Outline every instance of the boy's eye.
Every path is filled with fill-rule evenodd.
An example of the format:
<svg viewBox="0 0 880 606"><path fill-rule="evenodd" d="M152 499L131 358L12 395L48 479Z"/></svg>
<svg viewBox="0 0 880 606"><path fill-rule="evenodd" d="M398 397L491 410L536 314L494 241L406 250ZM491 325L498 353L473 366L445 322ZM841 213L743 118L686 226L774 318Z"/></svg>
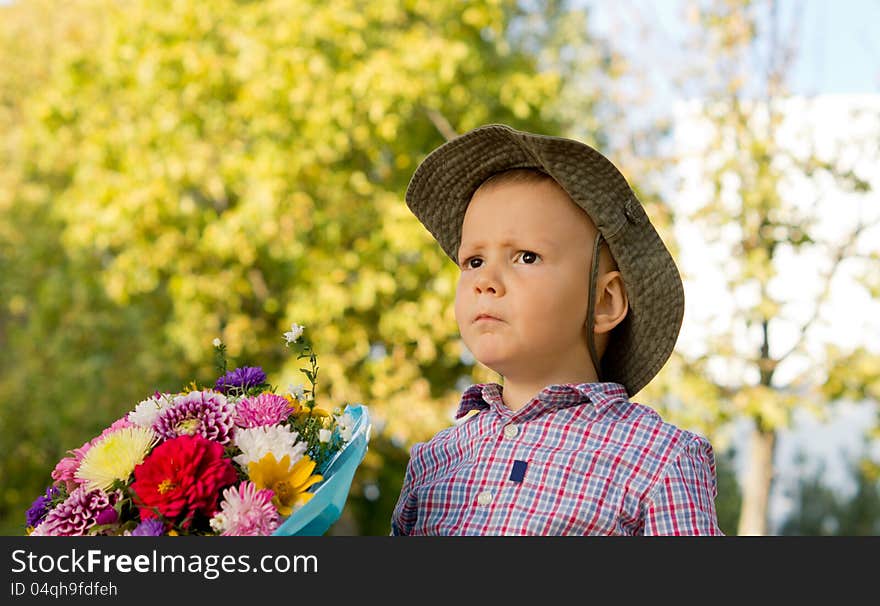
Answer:
<svg viewBox="0 0 880 606"><path fill-rule="evenodd" d="M539 260L539 256L535 253L530 251L521 251L516 255L515 260L521 260L525 264L534 264Z"/></svg>
<svg viewBox="0 0 880 606"><path fill-rule="evenodd" d="M472 257L465 260L463 264L465 268L474 269L479 268L482 264L482 259L478 257Z"/></svg>

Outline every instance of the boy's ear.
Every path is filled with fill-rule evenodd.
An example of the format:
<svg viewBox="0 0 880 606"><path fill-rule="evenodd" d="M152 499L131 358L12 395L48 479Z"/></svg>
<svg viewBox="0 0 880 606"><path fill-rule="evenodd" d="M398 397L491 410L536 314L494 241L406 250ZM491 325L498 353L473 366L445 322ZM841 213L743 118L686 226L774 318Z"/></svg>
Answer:
<svg viewBox="0 0 880 606"><path fill-rule="evenodd" d="M594 327L594 334L603 334L608 333L626 318L628 311L628 299L621 273L617 271L609 271L598 278L596 286L596 301Z"/></svg>

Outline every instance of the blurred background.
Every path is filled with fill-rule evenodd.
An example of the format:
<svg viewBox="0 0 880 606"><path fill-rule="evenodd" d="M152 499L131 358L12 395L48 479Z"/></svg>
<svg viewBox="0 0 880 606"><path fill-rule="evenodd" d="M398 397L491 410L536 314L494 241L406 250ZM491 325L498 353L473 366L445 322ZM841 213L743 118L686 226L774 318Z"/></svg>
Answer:
<svg viewBox="0 0 880 606"><path fill-rule="evenodd" d="M461 389L472 383L499 379L474 361L458 338L452 305L458 271L404 205L405 186L421 158L448 138L487 122L582 139L612 157L632 184L679 263L686 287L686 315L677 349L660 375L633 399L654 406L666 419L710 438L717 452L719 524L727 534L880 535L880 193L880 4L867 0L540 1L294 0L0 0L0 534L25 534L24 511L44 491L55 463L154 392L215 382L212 339L222 337L233 365L261 365L276 386L306 382L280 336L294 321L306 326L319 358L318 400L324 404L365 403L375 419L371 443L334 534L387 535L411 446L451 423Z"/></svg>

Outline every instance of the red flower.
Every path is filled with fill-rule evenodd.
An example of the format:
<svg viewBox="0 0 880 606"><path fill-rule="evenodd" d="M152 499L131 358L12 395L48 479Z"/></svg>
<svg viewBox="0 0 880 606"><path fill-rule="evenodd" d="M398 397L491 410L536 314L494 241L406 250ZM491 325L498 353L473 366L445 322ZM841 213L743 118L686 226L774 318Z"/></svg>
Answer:
<svg viewBox="0 0 880 606"><path fill-rule="evenodd" d="M237 475L229 459L223 457L224 449L220 444L197 435L183 436L168 440L157 446L134 471L135 480L131 485L142 520L157 518L159 513L171 522L181 523L182 528L188 528L196 514L212 517L218 508L218 502L222 489L235 483Z"/></svg>

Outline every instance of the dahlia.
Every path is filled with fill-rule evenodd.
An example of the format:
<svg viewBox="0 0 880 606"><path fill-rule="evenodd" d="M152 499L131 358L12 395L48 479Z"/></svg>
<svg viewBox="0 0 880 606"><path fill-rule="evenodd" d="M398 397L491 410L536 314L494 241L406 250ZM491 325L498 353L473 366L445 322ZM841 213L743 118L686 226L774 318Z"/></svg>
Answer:
<svg viewBox="0 0 880 606"><path fill-rule="evenodd" d="M222 489L233 484L237 479L237 474L230 460L224 457L224 448L219 443L197 435L172 438L157 446L134 471L135 480L131 486L142 520L152 519L161 516L185 529L189 528L195 516L212 517L217 509L217 502Z"/></svg>
<svg viewBox="0 0 880 606"><path fill-rule="evenodd" d="M117 491L109 494L100 489L90 490L81 485L69 495L67 499L49 512L44 519L34 530L31 536L85 536L94 525L112 523L116 521L117 517L114 506L122 494Z"/></svg>
<svg viewBox="0 0 880 606"><path fill-rule="evenodd" d="M162 438L167 440L180 436L198 435L225 445L229 441L234 427L233 420L234 407L223 394L208 390L206 391L195 391L176 397L172 404L162 409L151 428Z"/></svg>

